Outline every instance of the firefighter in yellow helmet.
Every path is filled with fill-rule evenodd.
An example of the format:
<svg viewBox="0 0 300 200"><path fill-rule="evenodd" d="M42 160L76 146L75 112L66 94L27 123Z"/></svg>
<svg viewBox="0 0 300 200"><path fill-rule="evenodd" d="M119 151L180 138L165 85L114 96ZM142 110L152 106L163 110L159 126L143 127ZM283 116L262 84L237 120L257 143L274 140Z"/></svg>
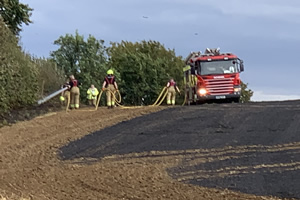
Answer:
<svg viewBox="0 0 300 200"><path fill-rule="evenodd" d="M87 98L90 106L91 105L96 106L96 103L97 97L99 93L98 89L92 84L91 86L87 91Z"/></svg>
<svg viewBox="0 0 300 200"><path fill-rule="evenodd" d="M107 90L106 94L107 106L109 108L114 108L115 104L115 97L114 95L116 90L118 90L118 86L116 82L113 70L112 71L111 69L107 71L107 75L104 80L102 87L102 91Z"/></svg>
<svg viewBox="0 0 300 200"><path fill-rule="evenodd" d="M179 94L180 92L180 91L176 84L177 83L173 80L175 79L170 79L170 80L167 84L167 88L168 92L167 97L167 104L170 105L175 105L176 94L176 90Z"/></svg>
<svg viewBox="0 0 300 200"><path fill-rule="evenodd" d="M79 81L75 79L74 75L70 75L70 80L69 84L71 97L70 106L72 110L74 108L77 109L79 108L79 103L80 91L78 87L78 86L82 84Z"/></svg>

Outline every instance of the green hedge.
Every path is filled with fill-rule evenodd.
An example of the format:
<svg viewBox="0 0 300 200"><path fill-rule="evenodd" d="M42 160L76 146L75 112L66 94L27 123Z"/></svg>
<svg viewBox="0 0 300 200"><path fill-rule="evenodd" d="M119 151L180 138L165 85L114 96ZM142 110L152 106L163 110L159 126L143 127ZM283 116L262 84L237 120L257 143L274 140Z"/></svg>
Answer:
<svg viewBox="0 0 300 200"><path fill-rule="evenodd" d="M37 93L39 89L38 82L37 78L39 74L39 70L36 64L32 61L31 57L23 52L20 46L18 46L18 39L10 31L6 26L0 18L0 20L0 83L0 114L6 113L10 110L15 108L33 104L37 99Z"/></svg>

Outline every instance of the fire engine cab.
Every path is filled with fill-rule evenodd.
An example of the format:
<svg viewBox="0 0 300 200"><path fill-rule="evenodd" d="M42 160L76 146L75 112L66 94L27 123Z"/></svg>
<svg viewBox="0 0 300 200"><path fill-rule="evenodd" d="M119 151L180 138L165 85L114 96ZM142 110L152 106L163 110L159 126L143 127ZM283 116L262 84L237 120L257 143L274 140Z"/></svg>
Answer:
<svg viewBox="0 0 300 200"><path fill-rule="evenodd" d="M205 102L211 100L224 100L228 101L239 102L241 94L241 81L239 76L240 72L244 71L243 61L235 55L231 53L220 53L220 48L213 48L215 49L206 48L204 55L200 52L191 52L185 61L186 66L183 68L184 74L185 85L186 99L186 103L188 104L201 102Z"/></svg>

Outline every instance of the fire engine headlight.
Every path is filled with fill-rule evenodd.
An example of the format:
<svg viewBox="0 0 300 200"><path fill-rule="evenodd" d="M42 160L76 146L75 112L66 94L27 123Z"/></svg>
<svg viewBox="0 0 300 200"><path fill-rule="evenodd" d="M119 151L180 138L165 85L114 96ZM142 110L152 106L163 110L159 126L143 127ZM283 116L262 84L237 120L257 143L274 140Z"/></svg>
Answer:
<svg viewBox="0 0 300 200"><path fill-rule="evenodd" d="M241 88L239 86L238 88L234 88L234 92L241 92Z"/></svg>
<svg viewBox="0 0 300 200"><path fill-rule="evenodd" d="M202 89L198 89L200 90L198 91L200 95L201 96L205 96L207 93L206 89L200 88Z"/></svg>

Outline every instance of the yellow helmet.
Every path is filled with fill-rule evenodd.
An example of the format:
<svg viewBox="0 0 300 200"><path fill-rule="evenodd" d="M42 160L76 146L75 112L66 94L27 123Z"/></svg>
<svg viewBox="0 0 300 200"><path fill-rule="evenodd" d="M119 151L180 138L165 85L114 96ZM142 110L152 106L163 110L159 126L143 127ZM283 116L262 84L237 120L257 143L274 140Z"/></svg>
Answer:
<svg viewBox="0 0 300 200"><path fill-rule="evenodd" d="M107 72L108 75L113 75L114 73L112 69L109 69Z"/></svg>

